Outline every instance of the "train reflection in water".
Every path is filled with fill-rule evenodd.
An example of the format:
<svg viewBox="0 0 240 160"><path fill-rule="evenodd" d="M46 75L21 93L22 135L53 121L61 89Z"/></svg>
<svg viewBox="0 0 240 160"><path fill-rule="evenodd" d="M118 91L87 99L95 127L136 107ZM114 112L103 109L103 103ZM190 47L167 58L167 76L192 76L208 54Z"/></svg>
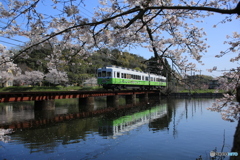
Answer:
<svg viewBox="0 0 240 160"><path fill-rule="evenodd" d="M161 126L168 126L171 115L167 113L171 112L167 106L166 101L161 101L161 105L159 101L149 101L149 103L144 102L140 102L136 104L127 104L117 107L101 107L97 110L86 112L81 112L77 111L79 107L77 105L71 109L70 113L62 114L52 114L49 116L48 112L44 113L40 116L37 116L37 112L32 109L30 104L27 108L22 108L24 111L15 110L16 107L10 107L12 109L8 111L17 117L24 117L23 115L27 113L32 116L25 116L27 117L24 121L22 118L18 119L11 119L14 121L4 121L4 123L0 123L0 128L5 129L12 129L16 132L14 134L6 135L0 137L0 142L5 143L16 140L16 139L27 148L36 152L41 152L42 149L51 151L55 148L62 144L69 144L77 142L79 143L84 140L88 139L89 133L96 133L105 139L106 138L115 138L145 124L149 125L150 130L160 130L165 129ZM9 115L10 113L6 113L4 109L3 109L1 115ZM63 108L59 105L63 110L70 109L68 105ZM30 119L28 119L33 116L34 118ZM52 141L57 140L57 143ZM8 108L8 106L1 108ZM50 145L49 149L46 148Z"/></svg>
<svg viewBox="0 0 240 160"><path fill-rule="evenodd" d="M130 115L123 116L116 119L117 118L112 118L106 119L100 122L101 123L99 129L99 134L103 136L107 136L107 138L116 138L116 136L119 136L124 134L145 124L149 124L155 120L161 118L165 116L167 116L167 104L161 104L157 106L140 112L134 113Z"/></svg>

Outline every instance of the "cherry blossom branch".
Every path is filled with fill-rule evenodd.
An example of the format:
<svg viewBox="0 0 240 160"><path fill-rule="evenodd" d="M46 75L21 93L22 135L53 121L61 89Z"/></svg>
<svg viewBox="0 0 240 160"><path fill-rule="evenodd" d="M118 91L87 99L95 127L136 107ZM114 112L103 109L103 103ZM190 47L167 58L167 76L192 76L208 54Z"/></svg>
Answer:
<svg viewBox="0 0 240 160"><path fill-rule="evenodd" d="M237 6L235 9L228 9L230 10L214 8L209 7L189 6L150 6L146 5L146 6L143 10L142 8L138 6L128 10L124 12L122 12L116 15L102 19L103 20L87 23L82 22L81 24L74 25L63 30L52 34L46 38L38 42L27 47L19 52L15 57L27 51L33 47L38 46L38 45L47 41L54 37L55 37L62 34L66 32L68 32L76 28L80 28L84 26L97 26L101 24L103 24L110 21L123 16L128 15L137 12L139 13L125 25L125 29L126 28L130 27L132 23L133 23L138 19L142 18L147 10L190 10L207 11L220 13L225 14L238 14L239 12L239 2ZM34 8L34 4L31 5L31 6L22 12L20 13L22 14L27 11L29 11L33 6ZM40 2L39 1L39 0L35 2L36 3ZM19 15L18 16L13 19L13 20L17 18Z"/></svg>
<svg viewBox="0 0 240 160"><path fill-rule="evenodd" d="M222 9L209 7L193 6L160 6L148 7L144 9L161 9L178 10L191 10L202 11L206 11L218 13L225 14L236 14L240 15L240 2L239 2L236 8L232 9Z"/></svg>

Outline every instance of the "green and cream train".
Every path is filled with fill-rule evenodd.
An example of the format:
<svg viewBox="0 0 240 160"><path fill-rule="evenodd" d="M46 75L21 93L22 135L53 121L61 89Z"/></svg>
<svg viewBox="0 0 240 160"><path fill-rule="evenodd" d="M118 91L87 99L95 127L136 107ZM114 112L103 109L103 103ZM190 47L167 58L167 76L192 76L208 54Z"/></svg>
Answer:
<svg viewBox="0 0 240 160"><path fill-rule="evenodd" d="M97 81L99 85L103 86L103 88L108 89L119 89L130 88L135 89L133 88L140 89L158 89L166 87L166 77L160 76L162 75L157 75L143 72L131 69L124 68L116 66L105 66L107 67L99 68L97 71L98 77Z"/></svg>

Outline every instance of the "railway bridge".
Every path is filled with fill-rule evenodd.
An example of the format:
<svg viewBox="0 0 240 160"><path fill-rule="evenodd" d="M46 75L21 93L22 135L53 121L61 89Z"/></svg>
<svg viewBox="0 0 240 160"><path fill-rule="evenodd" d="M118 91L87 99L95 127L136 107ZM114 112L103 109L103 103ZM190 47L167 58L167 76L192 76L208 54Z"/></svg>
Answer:
<svg viewBox="0 0 240 160"><path fill-rule="evenodd" d="M159 90L122 90L120 91L59 91L37 92L0 92L0 103L11 102L32 101L34 101L34 108L37 110L54 110L55 108L55 99L64 99L75 98L79 98L79 106L84 106L82 107L90 108L94 107L94 97L98 97L105 96L107 97L107 102L108 106L118 106L119 98L119 96L125 96L126 98L126 103L136 103L136 98L137 96L145 101L149 100L148 99L148 95L151 94L155 94L159 95L160 94Z"/></svg>

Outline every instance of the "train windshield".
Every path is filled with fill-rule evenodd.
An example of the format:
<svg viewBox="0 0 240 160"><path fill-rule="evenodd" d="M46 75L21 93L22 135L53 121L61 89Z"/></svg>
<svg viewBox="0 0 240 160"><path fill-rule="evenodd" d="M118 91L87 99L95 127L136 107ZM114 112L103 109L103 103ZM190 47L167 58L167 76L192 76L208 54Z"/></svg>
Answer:
<svg viewBox="0 0 240 160"><path fill-rule="evenodd" d="M111 77L112 76L111 72L107 71L109 72L105 71L98 71L98 77Z"/></svg>
<svg viewBox="0 0 240 160"><path fill-rule="evenodd" d="M102 77L106 77L106 71L102 71Z"/></svg>

